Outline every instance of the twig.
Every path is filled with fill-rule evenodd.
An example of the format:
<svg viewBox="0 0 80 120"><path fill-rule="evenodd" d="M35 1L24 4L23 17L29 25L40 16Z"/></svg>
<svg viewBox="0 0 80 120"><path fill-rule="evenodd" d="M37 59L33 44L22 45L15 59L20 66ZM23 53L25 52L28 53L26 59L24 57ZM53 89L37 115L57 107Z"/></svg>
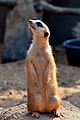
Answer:
<svg viewBox="0 0 80 120"><path fill-rule="evenodd" d="M40 9L38 8L42 8L42 9L47 11L51 13L58 14L67 15L71 15L80 16L80 8L73 8L61 7L50 4L44 1L40 1L38 4L37 8Z"/></svg>

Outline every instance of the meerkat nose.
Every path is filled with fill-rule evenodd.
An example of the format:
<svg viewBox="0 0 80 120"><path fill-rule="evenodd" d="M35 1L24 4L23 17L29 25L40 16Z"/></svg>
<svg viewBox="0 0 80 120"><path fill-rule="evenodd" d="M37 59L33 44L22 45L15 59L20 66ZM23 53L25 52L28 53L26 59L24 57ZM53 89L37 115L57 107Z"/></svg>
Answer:
<svg viewBox="0 0 80 120"><path fill-rule="evenodd" d="M32 20L30 18L29 23L32 23Z"/></svg>

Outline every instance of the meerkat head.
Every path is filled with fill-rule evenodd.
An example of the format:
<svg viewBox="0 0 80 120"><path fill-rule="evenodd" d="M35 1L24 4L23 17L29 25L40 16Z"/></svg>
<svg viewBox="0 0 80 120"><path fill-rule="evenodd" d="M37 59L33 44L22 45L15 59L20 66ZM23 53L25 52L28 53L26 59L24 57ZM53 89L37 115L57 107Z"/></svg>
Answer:
<svg viewBox="0 0 80 120"><path fill-rule="evenodd" d="M50 33L49 29L46 24L45 24L40 20L29 20L29 26L32 32L34 38L35 37L39 39L39 38L42 39L48 39L50 35Z"/></svg>

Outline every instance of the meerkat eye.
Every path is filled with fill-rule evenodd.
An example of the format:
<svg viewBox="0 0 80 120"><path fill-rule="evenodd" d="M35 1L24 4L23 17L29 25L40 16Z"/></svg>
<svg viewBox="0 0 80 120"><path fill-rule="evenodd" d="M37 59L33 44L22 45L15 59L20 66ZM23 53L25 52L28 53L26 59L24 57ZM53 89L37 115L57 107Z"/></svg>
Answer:
<svg viewBox="0 0 80 120"><path fill-rule="evenodd" d="M44 37L46 37L50 34L48 32L44 32Z"/></svg>
<svg viewBox="0 0 80 120"><path fill-rule="evenodd" d="M43 27L43 26L40 22L36 22L36 25L39 27Z"/></svg>

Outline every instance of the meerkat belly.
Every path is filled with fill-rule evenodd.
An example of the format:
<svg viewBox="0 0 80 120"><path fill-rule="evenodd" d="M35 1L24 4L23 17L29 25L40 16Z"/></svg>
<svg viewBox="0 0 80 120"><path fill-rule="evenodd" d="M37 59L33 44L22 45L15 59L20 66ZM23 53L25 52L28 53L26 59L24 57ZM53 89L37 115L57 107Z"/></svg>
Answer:
<svg viewBox="0 0 80 120"><path fill-rule="evenodd" d="M35 69L37 76L38 80L37 78L37 81L35 81L38 87L37 90L40 89L38 90L43 90L44 84L44 74L46 69L47 63L43 56L39 55L37 55L36 60L34 57L34 61L33 61Z"/></svg>
<svg viewBox="0 0 80 120"><path fill-rule="evenodd" d="M28 108L31 112L31 110L36 111L37 110L38 111L42 111L40 112L44 111L45 107L45 95L44 80L44 74L46 67L47 64L46 61L43 57L44 56L38 55L35 57L34 55L33 61L33 65L34 69L35 73L35 77L33 74L34 73L32 70L33 73L31 73L33 77L31 79L31 75L27 77L30 78L28 80L28 84L27 82L28 86ZM33 69L32 67L31 69Z"/></svg>

